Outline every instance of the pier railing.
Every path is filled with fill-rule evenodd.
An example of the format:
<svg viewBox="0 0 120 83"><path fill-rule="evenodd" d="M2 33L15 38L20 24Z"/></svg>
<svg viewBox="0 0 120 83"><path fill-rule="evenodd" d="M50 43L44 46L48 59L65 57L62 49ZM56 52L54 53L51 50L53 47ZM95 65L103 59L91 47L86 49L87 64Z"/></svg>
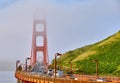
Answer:
<svg viewBox="0 0 120 83"><path fill-rule="evenodd" d="M65 78L53 78L49 77L42 75L44 76L40 75L34 74L28 72L16 71L15 76L19 81L22 80L20 81L24 81L28 83L118 83L116 82L100 82L92 81L88 80L88 81L81 80L77 80Z"/></svg>

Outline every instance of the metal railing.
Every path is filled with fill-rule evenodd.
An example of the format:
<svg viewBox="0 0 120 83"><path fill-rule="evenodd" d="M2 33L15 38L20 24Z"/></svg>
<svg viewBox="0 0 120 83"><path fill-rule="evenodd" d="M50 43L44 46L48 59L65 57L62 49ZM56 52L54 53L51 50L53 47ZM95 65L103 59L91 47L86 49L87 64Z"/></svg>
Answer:
<svg viewBox="0 0 120 83"><path fill-rule="evenodd" d="M99 82L93 81L87 80L89 81L77 80L65 78L52 78L45 76L34 74L28 72L16 71L15 76L18 80L27 81L27 83L120 83L118 82Z"/></svg>

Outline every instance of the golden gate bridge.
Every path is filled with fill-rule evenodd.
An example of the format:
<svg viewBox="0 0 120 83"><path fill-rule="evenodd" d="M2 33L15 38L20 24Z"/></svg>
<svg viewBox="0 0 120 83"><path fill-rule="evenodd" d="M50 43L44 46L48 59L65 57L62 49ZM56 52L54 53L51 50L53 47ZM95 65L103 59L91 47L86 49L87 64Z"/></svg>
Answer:
<svg viewBox="0 0 120 83"><path fill-rule="evenodd" d="M42 19L34 18L33 24L33 28L32 43L31 52L31 56L26 58L26 61L24 69L21 65L17 65L21 62L18 60L16 62L16 67L15 76L17 79L17 83L102 83L100 82L99 82L87 79L89 77L85 76L78 76L83 79L79 79L75 78L70 79L69 76L62 75L61 77L56 76L56 75L58 71L56 69L56 60L57 56L61 55L60 53L56 53L55 55L54 64L54 69L50 69L48 68L49 62L48 54L47 39L47 32L46 19L44 16ZM120 82L102 82L105 83L120 83ZM95 76L91 76L91 79L95 79L96 78ZM30 60L30 65L28 65L28 60ZM39 40L41 40L43 41L39 41ZM39 42L40 42L42 43L40 44ZM49 75L48 73L49 71Z"/></svg>

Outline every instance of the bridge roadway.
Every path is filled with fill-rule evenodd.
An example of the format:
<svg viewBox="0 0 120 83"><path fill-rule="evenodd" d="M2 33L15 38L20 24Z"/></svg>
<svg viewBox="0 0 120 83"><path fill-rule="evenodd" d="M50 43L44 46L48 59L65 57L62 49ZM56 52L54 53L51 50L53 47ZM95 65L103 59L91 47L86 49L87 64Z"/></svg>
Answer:
<svg viewBox="0 0 120 83"><path fill-rule="evenodd" d="M15 74L16 79L17 77L17 83L119 83L117 82L98 82L87 80L85 81L81 80L77 80L65 78L53 78L46 76L35 74L34 74L27 72L20 71L16 71Z"/></svg>

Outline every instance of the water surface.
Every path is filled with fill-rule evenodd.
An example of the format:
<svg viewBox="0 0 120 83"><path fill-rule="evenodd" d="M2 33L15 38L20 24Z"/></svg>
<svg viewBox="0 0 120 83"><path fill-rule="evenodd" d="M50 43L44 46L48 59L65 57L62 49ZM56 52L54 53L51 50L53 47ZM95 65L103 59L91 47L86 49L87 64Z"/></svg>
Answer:
<svg viewBox="0 0 120 83"><path fill-rule="evenodd" d="M0 83L17 83L16 80L16 78L14 76L14 71L0 71Z"/></svg>

